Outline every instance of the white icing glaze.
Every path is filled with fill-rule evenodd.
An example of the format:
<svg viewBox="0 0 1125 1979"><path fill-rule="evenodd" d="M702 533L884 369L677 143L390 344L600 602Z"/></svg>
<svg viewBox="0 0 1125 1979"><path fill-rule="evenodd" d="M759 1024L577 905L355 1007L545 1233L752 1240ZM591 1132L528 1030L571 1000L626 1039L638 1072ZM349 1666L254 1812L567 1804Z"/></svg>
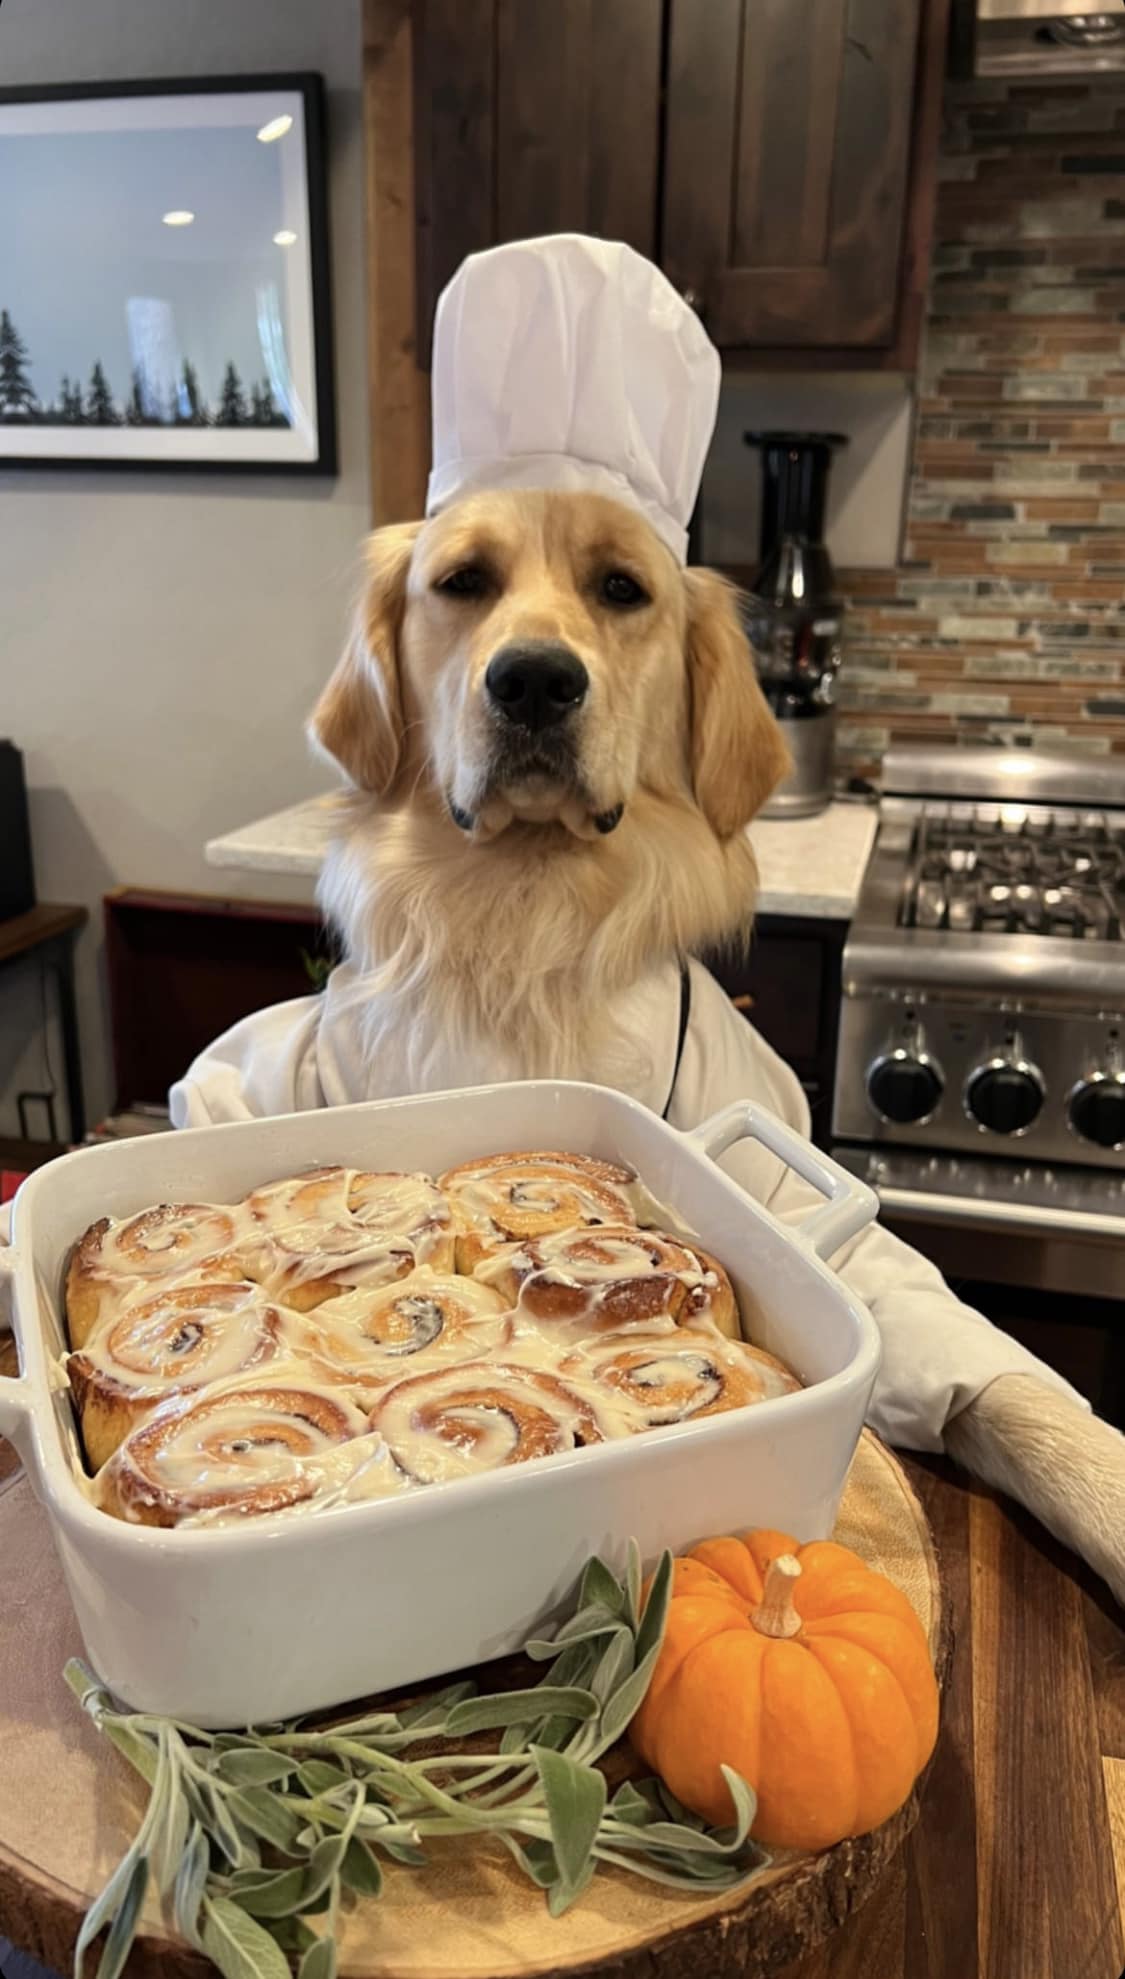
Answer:
<svg viewBox="0 0 1125 1979"><path fill-rule="evenodd" d="M129 1304L87 1344L81 1357L100 1384L109 1384L139 1399L231 1379L269 1360L300 1341L300 1322L269 1302L258 1286L245 1282L213 1285L177 1285Z"/></svg>
<svg viewBox="0 0 1125 1979"><path fill-rule="evenodd" d="M505 1303L496 1291L475 1279L422 1267L393 1285L373 1290L367 1287L337 1297L317 1307L306 1323L307 1353L330 1370L334 1379L349 1380L362 1387L384 1386L420 1369L478 1358L503 1346L512 1330Z"/></svg>
<svg viewBox="0 0 1125 1979"><path fill-rule="evenodd" d="M88 1268L98 1277L114 1278L159 1277L171 1269L179 1273L199 1270L207 1261L232 1249L238 1240L239 1210L212 1204L185 1205L161 1205L109 1225L101 1235Z"/></svg>
<svg viewBox="0 0 1125 1979"><path fill-rule="evenodd" d="M450 1170L441 1180L452 1201L459 1223L493 1243L584 1225L635 1223L631 1196L637 1180L630 1172L604 1163L559 1155L516 1154Z"/></svg>
<svg viewBox="0 0 1125 1979"><path fill-rule="evenodd" d="M572 1336L638 1325L646 1328L705 1318L720 1290L720 1275L692 1249L663 1233L611 1226L554 1232L505 1249L477 1264L474 1276L515 1298L519 1329L544 1325L554 1332L564 1327ZM731 1295L724 1278L721 1293L728 1307Z"/></svg>
<svg viewBox="0 0 1125 1979"><path fill-rule="evenodd" d="M640 1230L633 1236L626 1232L594 1230L586 1233L569 1230L549 1234L537 1242L533 1252L524 1246L498 1260L487 1260L477 1267L476 1277L494 1284L504 1264L541 1282L597 1292L600 1288L623 1280L648 1277L655 1274L671 1277L688 1289L714 1288L718 1281L715 1273L707 1269L693 1253L685 1251L683 1264L655 1250ZM582 1247L581 1254L576 1251L576 1238Z"/></svg>
<svg viewBox="0 0 1125 1979"><path fill-rule="evenodd" d="M286 1517L325 1513L339 1507L399 1495L414 1488L394 1460L382 1436L370 1431L301 1460L301 1475L313 1487L286 1509ZM191 1514L180 1521L180 1528L219 1527L244 1523L248 1513L241 1509L217 1508Z"/></svg>
<svg viewBox="0 0 1125 1979"><path fill-rule="evenodd" d="M799 1386L789 1374L757 1349L728 1339L704 1321L689 1330L613 1333L583 1342L561 1361L561 1373L579 1386L590 1386L600 1399L598 1406L614 1415L622 1435L774 1398Z"/></svg>
<svg viewBox="0 0 1125 1979"><path fill-rule="evenodd" d="M251 1193L241 1211L251 1270L279 1289L329 1277L344 1282L389 1283L428 1260L446 1235L450 1219L448 1204L429 1178L419 1175L378 1174L329 1167L297 1178L288 1178Z"/></svg>
<svg viewBox="0 0 1125 1979"><path fill-rule="evenodd" d="M613 1429L602 1422L595 1401L521 1356L520 1363L475 1362L409 1379L386 1391L371 1415L372 1427L383 1435L397 1463L413 1480L426 1485L490 1470L524 1458L555 1453L602 1440Z"/></svg>
<svg viewBox="0 0 1125 1979"><path fill-rule="evenodd" d="M320 1481L315 1467L333 1451L367 1434L366 1417L344 1392L312 1384L302 1363L272 1365L267 1378L230 1385L216 1384L185 1401L166 1402L122 1446L103 1471L107 1490L118 1493L126 1518L148 1505L170 1508L177 1522L198 1514L234 1512L243 1515L282 1509L314 1496Z"/></svg>

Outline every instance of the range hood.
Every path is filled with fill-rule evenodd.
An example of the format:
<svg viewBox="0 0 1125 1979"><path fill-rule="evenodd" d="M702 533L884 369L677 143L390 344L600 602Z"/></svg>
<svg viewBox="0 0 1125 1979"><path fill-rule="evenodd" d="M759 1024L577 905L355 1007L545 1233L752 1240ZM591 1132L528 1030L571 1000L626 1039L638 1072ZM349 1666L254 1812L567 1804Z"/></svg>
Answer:
<svg viewBox="0 0 1125 1979"><path fill-rule="evenodd" d="M1094 7L1081 0L975 0L972 69L977 76L1005 77L1125 73L1125 0L1102 0Z"/></svg>

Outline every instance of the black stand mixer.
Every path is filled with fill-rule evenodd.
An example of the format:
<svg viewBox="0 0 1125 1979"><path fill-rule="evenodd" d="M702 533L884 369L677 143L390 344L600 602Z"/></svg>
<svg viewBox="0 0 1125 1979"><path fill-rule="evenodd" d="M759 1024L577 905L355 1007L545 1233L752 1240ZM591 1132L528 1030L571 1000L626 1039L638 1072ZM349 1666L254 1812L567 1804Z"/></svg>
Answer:
<svg viewBox="0 0 1125 1979"><path fill-rule="evenodd" d="M770 431L745 434L745 442L762 450L763 490L759 551L761 562L743 609L744 624L754 652L763 691L784 732L795 765L792 773L771 797L762 814L768 817L808 817L826 808L833 796L836 679L841 657L842 606L823 536L828 476L833 449L848 444L844 435L814 432Z"/></svg>

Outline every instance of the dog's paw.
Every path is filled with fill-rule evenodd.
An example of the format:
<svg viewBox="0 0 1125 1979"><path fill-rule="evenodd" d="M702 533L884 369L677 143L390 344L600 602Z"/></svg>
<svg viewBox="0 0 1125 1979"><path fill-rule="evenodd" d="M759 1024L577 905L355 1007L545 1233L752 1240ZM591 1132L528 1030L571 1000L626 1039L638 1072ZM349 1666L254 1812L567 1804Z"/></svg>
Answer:
<svg viewBox="0 0 1125 1979"><path fill-rule="evenodd" d="M1058 1390L1029 1376L1005 1375L992 1382L972 1404L946 1426L945 1440L948 1451L970 1471L1027 1506L1051 1532L1082 1556L1106 1582L1119 1603L1125 1608L1125 1436Z"/></svg>

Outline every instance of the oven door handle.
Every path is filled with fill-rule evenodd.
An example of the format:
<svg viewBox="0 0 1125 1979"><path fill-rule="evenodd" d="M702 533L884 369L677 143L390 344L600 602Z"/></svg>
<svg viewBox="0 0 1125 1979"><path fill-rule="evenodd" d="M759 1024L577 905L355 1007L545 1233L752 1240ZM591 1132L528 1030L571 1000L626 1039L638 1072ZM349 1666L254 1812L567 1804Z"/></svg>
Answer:
<svg viewBox="0 0 1125 1979"><path fill-rule="evenodd" d="M1016 1231L1023 1229L1038 1235L1065 1236L1125 1244L1125 1216L993 1198L932 1193L928 1191L876 1184L881 1212L935 1225L970 1226Z"/></svg>

